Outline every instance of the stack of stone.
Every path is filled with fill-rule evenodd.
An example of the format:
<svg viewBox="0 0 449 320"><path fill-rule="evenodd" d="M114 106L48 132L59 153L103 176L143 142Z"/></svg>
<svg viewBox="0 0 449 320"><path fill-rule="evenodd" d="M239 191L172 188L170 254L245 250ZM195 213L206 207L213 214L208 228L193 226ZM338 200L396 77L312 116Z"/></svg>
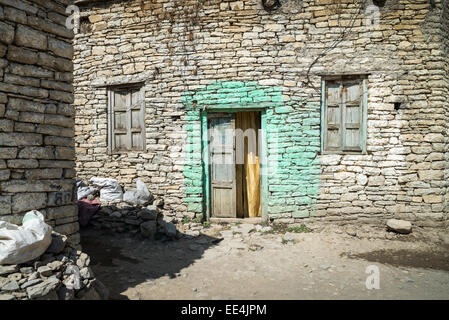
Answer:
<svg viewBox="0 0 449 320"><path fill-rule="evenodd" d="M89 266L90 262L90 258L87 254L75 249L67 241L67 237L54 232L52 233L52 243L44 254L38 258L23 264L15 265L4 265L0 266L0 300L99 300L108 298L108 291L100 281L96 279L92 271Z"/></svg>
<svg viewBox="0 0 449 320"><path fill-rule="evenodd" d="M163 201L157 200L153 204L145 207L135 206L130 206L122 203L111 205L102 206L98 212L92 217L89 223L96 228L109 230L114 232L123 233L128 232L135 235L139 234L146 238L153 240L164 237L172 238L179 237L173 218L169 217L164 217L161 213L160 208L163 204Z"/></svg>

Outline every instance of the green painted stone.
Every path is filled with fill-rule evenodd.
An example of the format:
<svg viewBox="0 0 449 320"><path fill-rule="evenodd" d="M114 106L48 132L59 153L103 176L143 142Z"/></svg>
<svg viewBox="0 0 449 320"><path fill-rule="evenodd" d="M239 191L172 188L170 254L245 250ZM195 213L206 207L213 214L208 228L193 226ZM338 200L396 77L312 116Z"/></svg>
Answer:
<svg viewBox="0 0 449 320"><path fill-rule="evenodd" d="M244 84L246 83L239 81L225 81L227 82L222 82L222 88L240 88L246 85Z"/></svg>
<svg viewBox="0 0 449 320"><path fill-rule="evenodd" d="M199 203L203 201L203 198L201 197L185 197L184 200L184 202L189 203Z"/></svg>
<svg viewBox="0 0 449 320"><path fill-rule="evenodd" d="M275 110L275 112L279 114L290 113L294 111L294 109L290 106L285 106L283 107L277 107Z"/></svg>
<svg viewBox="0 0 449 320"><path fill-rule="evenodd" d="M248 97L257 97L264 96L264 90L258 89L260 90L253 90L248 92Z"/></svg>
<svg viewBox="0 0 449 320"><path fill-rule="evenodd" d="M184 191L185 193L186 194L201 194L202 192L202 188L198 187L187 187L187 189L186 187Z"/></svg>
<svg viewBox="0 0 449 320"><path fill-rule="evenodd" d="M271 102L271 97L269 96L263 95L265 96L254 96L253 99L254 102Z"/></svg>
<svg viewBox="0 0 449 320"><path fill-rule="evenodd" d="M202 203L188 203L187 208L188 211L190 212L194 212L201 213L203 211L203 207Z"/></svg>

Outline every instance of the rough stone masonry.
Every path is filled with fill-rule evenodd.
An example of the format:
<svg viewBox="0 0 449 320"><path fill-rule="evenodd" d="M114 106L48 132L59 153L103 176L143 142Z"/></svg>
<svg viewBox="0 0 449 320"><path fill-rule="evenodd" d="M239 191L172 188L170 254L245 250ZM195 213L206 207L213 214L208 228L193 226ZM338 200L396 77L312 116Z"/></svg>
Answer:
<svg viewBox="0 0 449 320"><path fill-rule="evenodd" d="M277 158L277 170L264 181L263 217L286 222L321 220L336 223L378 223L392 217L409 220L420 226L447 226L448 156L448 38L449 14L448 1L404 0L370 1L296 0L282 1L279 9L269 12L263 8L261 0L221 1L212 0L198 1L139 0L123 1L82 1L76 1L82 8L81 28L74 41L74 78L76 118L75 135L77 177L86 180L93 176L116 178L127 187L132 187L136 178L143 180L155 195L164 198L164 214L181 216L203 214L206 209L206 189L201 158L203 113L223 109L263 107L267 137L267 158ZM366 152L358 154L325 154L321 153L322 119L322 84L330 75L352 75L366 76ZM144 96L144 150L108 154L108 92L112 87L139 84Z"/></svg>
<svg viewBox="0 0 449 320"><path fill-rule="evenodd" d="M65 10L70 1L36 0L0 0L0 219L20 225L24 213L32 209L37 209L46 216L46 220L56 231L69 236L69 241L74 244L79 243L77 207L73 205L74 201L75 174L74 167L74 119L72 75L73 32L65 26L67 15Z"/></svg>

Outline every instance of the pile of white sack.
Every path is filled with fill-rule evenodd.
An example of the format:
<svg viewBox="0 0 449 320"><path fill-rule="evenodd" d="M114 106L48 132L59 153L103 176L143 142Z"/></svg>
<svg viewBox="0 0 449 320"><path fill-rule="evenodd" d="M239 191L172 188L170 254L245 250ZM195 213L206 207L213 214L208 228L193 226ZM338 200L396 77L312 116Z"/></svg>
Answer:
<svg viewBox="0 0 449 320"><path fill-rule="evenodd" d="M148 189L144 182L140 180L136 181L136 190L128 190L124 193L119 183L116 179L108 178L93 177L87 182L91 185L95 187L95 188L87 186L81 181L77 181L77 192L78 200L85 198L98 192L99 189L100 196L99 200L102 202L115 203L124 201L123 202L137 206L145 206L152 202L154 198L150 191Z"/></svg>

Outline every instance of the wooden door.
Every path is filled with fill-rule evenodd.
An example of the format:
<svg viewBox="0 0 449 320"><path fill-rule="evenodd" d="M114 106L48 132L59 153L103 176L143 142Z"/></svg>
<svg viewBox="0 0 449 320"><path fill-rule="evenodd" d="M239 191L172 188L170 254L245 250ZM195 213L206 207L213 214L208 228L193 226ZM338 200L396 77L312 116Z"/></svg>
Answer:
<svg viewBox="0 0 449 320"><path fill-rule="evenodd" d="M217 114L209 114L209 134L210 172L211 190L212 216L217 217L236 218L236 185L235 162L235 140L234 136L235 122L234 114Z"/></svg>

